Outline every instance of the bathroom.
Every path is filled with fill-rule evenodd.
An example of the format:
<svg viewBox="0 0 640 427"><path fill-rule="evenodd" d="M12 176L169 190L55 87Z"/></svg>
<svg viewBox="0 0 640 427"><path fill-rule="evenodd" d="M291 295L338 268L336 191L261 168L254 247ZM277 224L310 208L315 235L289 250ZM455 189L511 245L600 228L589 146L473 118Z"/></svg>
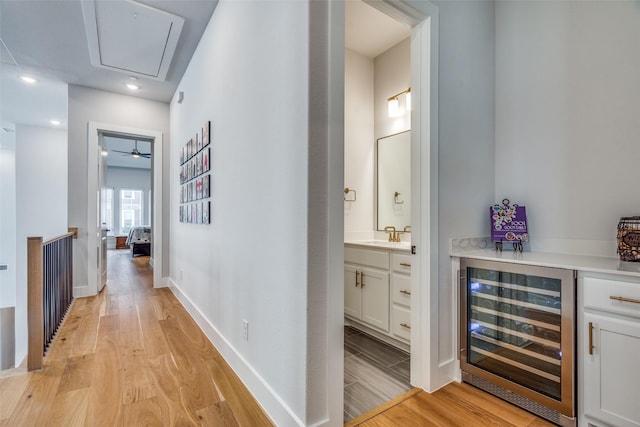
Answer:
<svg viewBox="0 0 640 427"><path fill-rule="evenodd" d="M345 87L345 172L344 179L345 285L345 422L409 390L411 271L411 188L410 155L411 104L410 27L397 21L363 2L346 2Z"/></svg>

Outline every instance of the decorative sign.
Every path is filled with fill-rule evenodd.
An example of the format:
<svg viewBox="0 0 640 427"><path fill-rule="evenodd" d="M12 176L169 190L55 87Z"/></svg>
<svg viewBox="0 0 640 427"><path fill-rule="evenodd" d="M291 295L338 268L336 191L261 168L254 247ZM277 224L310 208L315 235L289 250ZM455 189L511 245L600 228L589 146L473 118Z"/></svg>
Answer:
<svg viewBox="0 0 640 427"><path fill-rule="evenodd" d="M502 250L502 242L514 243L514 250L518 250L522 253L522 244L528 242L528 232L526 216L526 207L517 205L510 205L508 199L503 199L502 205L498 204L493 205L490 209L491 225L491 237L492 241L496 242L496 249Z"/></svg>

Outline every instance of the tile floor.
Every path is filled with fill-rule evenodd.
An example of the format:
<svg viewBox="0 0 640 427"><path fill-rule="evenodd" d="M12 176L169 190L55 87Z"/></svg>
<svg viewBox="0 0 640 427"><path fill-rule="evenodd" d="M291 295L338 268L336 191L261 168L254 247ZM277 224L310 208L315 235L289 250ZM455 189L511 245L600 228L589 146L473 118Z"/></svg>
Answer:
<svg viewBox="0 0 640 427"><path fill-rule="evenodd" d="M345 370L344 375L344 421L346 422L404 393L412 388L409 383L410 379L410 355L405 352L378 340L349 326L345 326L344 331Z"/></svg>

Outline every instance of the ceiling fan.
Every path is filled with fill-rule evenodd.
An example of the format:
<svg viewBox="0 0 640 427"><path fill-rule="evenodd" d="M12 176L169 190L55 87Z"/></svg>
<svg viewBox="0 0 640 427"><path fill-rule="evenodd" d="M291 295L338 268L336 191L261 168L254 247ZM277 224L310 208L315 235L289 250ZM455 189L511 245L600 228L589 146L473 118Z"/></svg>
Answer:
<svg viewBox="0 0 640 427"><path fill-rule="evenodd" d="M138 151L137 146L137 140L135 140L135 145L131 152L115 150L111 150L119 153L123 153L123 155L129 155L135 158L143 157L144 158L149 158L151 157L151 153L142 153Z"/></svg>

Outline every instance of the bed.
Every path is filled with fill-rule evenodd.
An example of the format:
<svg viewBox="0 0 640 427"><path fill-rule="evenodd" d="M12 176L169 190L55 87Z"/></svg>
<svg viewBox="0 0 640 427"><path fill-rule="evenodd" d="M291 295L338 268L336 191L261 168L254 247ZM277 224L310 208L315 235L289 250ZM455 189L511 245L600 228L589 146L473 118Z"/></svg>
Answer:
<svg viewBox="0 0 640 427"><path fill-rule="evenodd" d="M129 246L131 251L131 256L134 257L137 255L141 255L150 256L151 234L151 226L137 226L130 229L126 242Z"/></svg>

